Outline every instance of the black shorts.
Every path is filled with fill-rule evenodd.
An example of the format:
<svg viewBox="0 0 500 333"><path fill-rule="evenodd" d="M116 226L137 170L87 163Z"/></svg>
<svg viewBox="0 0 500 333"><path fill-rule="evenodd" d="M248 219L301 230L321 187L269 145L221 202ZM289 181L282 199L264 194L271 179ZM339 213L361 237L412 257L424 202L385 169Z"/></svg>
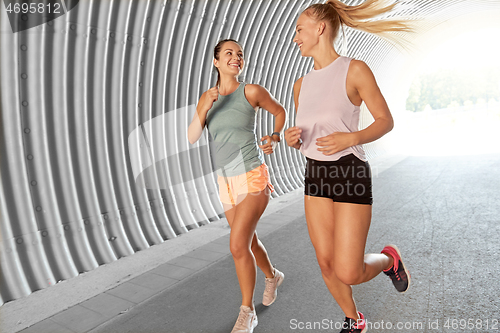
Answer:
<svg viewBox="0 0 500 333"><path fill-rule="evenodd" d="M361 160L353 154L349 154L336 161L319 161L307 158L307 162L305 174L305 190L304 194L310 196L331 198L334 202L338 202L373 205L372 191L371 171L369 163Z"/></svg>

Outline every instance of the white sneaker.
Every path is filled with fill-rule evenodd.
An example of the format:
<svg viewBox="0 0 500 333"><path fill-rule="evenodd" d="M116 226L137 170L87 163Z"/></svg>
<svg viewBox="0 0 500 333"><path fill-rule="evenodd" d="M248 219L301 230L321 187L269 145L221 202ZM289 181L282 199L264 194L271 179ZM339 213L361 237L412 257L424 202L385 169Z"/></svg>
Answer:
<svg viewBox="0 0 500 333"><path fill-rule="evenodd" d="M255 310L251 310L250 307L242 305L240 308L240 313L231 333L252 333L255 327L257 326L258 322L257 316Z"/></svg>
<svg viewBox="0 0 500 333"><path fill-rule="evenodd" d="M269 306L270 305L276 300L277 294L277 289L282 283L284 279L284 274L280 271L275 268L274 271L274 277L272 278L266 278L265 281L266 286L265 287L265 291L264 291L262 304L265 306Z"/></svg>

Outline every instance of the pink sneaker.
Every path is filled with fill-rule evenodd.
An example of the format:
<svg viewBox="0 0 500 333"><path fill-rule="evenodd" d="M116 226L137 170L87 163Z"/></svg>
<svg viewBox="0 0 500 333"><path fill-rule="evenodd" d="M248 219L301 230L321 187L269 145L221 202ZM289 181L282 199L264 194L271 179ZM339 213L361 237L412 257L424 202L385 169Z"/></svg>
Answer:
<svg viewBox="0 0 500 333"><path fill-rule="evenodd" d="M232 333L252 333L255 327L257 326L258 322L257 316L255 310L251 310L250 307L242 305L240 308L239 316L231 332Z"/></svg>
<svg viewBox="0 0 500 333"><path fill-rule="evenodd" d="M269 306L270 305L276 300L277 294L277 289L282 283L284 279L284 274L280 271L275 268L274 269L274 277L272 278L266 278L265 281L265 290L263 296L262 304L265 306Z"/></svg>
<svg viewBox="0 0 500 333"><path fill-rule="evenodd" d="M411 277L409 272L403 263L399 249L394 245L388 245L380 252L386 254L387 254L393 257L394 261L394 265L390 268L383 271L386 275L390 277L394 286L397 290L397 291L402 293L407 291L410 285Z"/></svg>
<svg viewBox="0 0 500 333"><path fill-rule="evenodd" d="M342 329L340 333L363 333L367 332L366 320L365 319L364 315L360 312L358 310L358 315L360 319L356 320L351 318L346 317L342 326Z"/></svg>

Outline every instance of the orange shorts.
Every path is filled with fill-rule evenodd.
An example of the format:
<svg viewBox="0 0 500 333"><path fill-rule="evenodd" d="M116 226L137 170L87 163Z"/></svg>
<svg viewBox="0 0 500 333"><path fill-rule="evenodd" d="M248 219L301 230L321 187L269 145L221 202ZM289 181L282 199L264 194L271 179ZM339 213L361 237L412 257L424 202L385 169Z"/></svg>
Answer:
<svg viewBox="0 0 500 333"><path fill-rule="evenodd" d="M267 165L263 164L258 167L244 174L231 177L226 177L218 176L218 180L220 199L222 203L234 205L238 196L244 194L263 191L267 186L273 193L274 188L270 181L270 178Z"/></svg>

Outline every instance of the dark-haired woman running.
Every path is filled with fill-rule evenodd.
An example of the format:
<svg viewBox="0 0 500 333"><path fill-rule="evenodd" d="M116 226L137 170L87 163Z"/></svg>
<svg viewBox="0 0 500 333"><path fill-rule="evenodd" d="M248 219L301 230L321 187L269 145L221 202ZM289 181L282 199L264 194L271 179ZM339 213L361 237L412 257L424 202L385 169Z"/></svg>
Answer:
<svg viewBox="0 0 500 333"><path fill-rule="evenodd" d="M256 278L256 265L266 274L266 285L262 304L268 306L275 301L277 294L277 287L283 282L284 274L272 266L265 248L257 236L256 226L269 201L270 193L274 190L262 153L271 154L275 146L280 140L280 135L286 119L286 111L278 101L264 88L255 84L238 83L238 77L244 66L244 58L242 46L234 40L228 39L219 42L214 49L214 65L218 71L218 80L216 86L203 93L197 106L197 111L188 130L189 141L193 145L200 137L206 124L214 143L216 165L218 169L218 181L220 196L231 231L230 236L230 248L234 261L242 296L240 312L232 333L251 333L258 322L253 301ZM260 139L261 146L257 140L255 129L255 119L258 108L263 108L275 116L274 132Z"/></svg>

